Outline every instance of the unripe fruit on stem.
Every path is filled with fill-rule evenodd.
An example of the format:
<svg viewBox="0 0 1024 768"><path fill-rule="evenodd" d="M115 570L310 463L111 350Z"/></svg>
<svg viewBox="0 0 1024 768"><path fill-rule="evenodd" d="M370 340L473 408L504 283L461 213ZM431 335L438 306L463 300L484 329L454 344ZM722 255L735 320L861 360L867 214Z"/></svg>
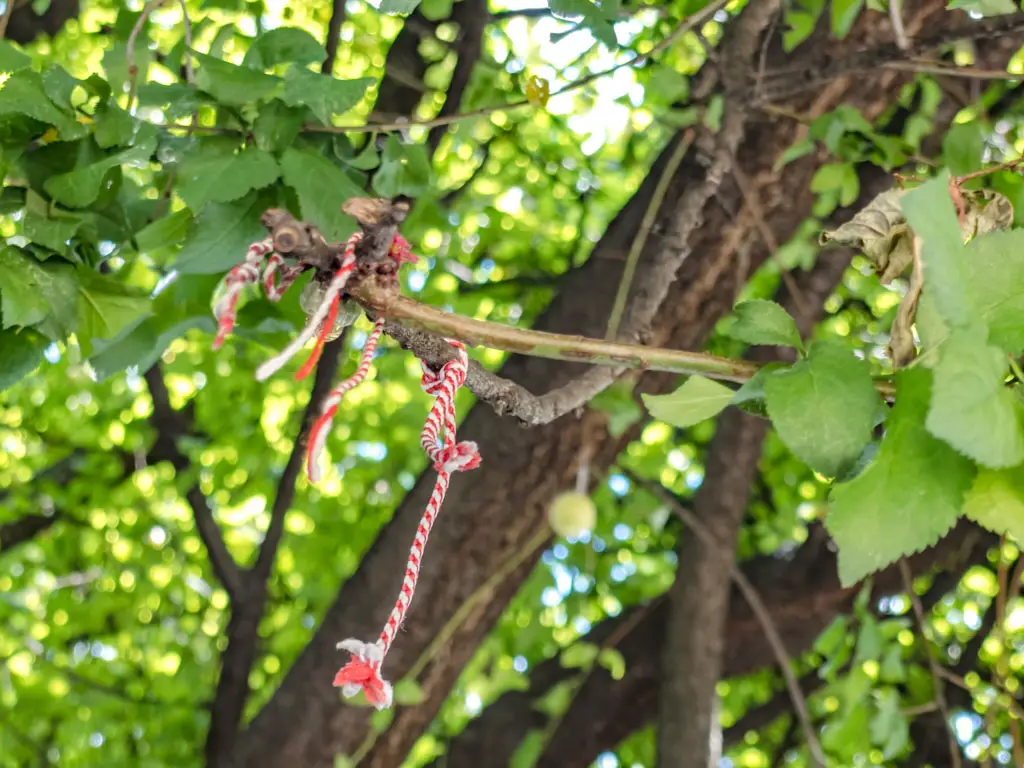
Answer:
<svg viewBox="0 0 1024 768"><path fill-rule="evenodd" d="M549 524L555 533L566 538L577 538L583 534L592 530L596 524L597 510L592 500L588 495L574 491L560 493L554 498L548 511Z"/></svg>

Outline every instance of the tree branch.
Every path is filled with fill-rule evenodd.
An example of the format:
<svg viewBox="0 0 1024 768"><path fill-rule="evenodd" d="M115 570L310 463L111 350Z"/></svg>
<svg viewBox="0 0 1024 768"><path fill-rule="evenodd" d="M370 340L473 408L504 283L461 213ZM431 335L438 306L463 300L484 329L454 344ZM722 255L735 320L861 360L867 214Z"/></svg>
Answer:
<svg viewBox="0 0 1024 768"><path fill-rule="evenodd" d="M172 406L159 363L146 370L144 374L153 404L153 412L150 421L157 434L157 439L149 453L154 462L169 461L178 472L190 467L190 461L176 444L179 438L189 436L192 432L191 420L186 412L175 411ZM192 509L197 530L208 552L213 571L233 601L240 599L243 592L243 574L227 547L208 501L197 483L186 490L185 496Z"/></svg>
<svg viewBox="0 0 1024 768"><path fill-rule="evenodd" d="M465 91L482 52L483 35L487 20L488 12L486 0L463 0L455 6L451 20L459 25L459 37L455 45L458 57L446 93L444 102L437 117L446 117L457 114ZM427 142L429 154L433 156L437 149L443 136L447 130L447 126L436 126L429 131Z"/></svg>
<svg viewBox="0 0 1024 768"><path fill-rule="evenodd" d="M293 447L278 483L267 531L252 568L244 573L246 589L242 599L234 603L226 632L228 643L221 659L221 670L211 711L211 723L205 746L208 766L223 765L235 744L250 690L248 681L258 650L258 629L266 608L271 572L284 531L285 519L295 497L296 484L303 467L306 442L309 432L333 386L347 335L347 330L340 337L326 344L316 371L309 401L305 409Z"/></svg>
<svg viewBox="0 0 1024 768"><path fill-rule="evenodd" d="M336 58L339 44L341 27L346 18L346 0L332 0L332 8L325 45L326 55L321 67L322 74L331 75Z"/></svg>
<svg viewBox="0 0 1024 768"><path fill-rule="evenodd" d="M13 521L0 525L0 553L8 552L15 547L28 541L55 524L60 517L56 514L47 516L34 514L22 517Z"/></svg>

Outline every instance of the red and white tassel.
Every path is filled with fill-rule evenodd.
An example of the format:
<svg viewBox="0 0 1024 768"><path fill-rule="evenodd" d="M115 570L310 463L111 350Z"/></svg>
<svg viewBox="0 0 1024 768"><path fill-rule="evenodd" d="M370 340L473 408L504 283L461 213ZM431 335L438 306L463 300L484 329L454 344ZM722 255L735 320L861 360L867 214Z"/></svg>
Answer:
<svg viewBox="0 0 1024 768"><path fill-rule="evenodd" d="M279 301L285 292L306 269L310 268L302 263L290 266L286 264L284 258L275 252L268 257L263 276L264 291L268 299L273 302ZM280 283L276 280L279 269L280 271Z"/></svg>
<svg viewBox="0 0 1024 768"><path fill-rule="evenodd" d="M338 644L338 648L349 651L353 658L336 674L334 685L341 688L345 697L352 697L362 690L369 702L379 709L390 707L393 698L391 686L382 677L380 667L402 624L413 598L428 537L439 513L453 472L472 470L479 466L481 461L477 446L474 442L458 443L456 439L456 415L454 405L455 392L466 380L468 360L463 343L448 340L458 353L456 358L435 372L421 361L423 373L421 381L423 390L436 397L421 434L421 444L438 473L434 488L417 530L408 558L404 579L398 598L376 642L371 644L350 638ZM443 440L439 435L443 427Z"/></svg>
<svg viewBox="0 0 1024 768"><path fill-rule="evenodd" d="M307 449L307 472L310 482L317 483L321 477L319 459L332 425L332 421L345 394L360 384L366 377L371 366L376 347L383 330L384 322L383 318L378 318L364 345L359 365L354 374L337 385L326 398L319 417L311 429Z"/></svg>
<svg viewBox="0 0 1024 768"><path fill-rule="evenodd" d="M256 284L260 277L260 266L265 256L273 251L273 242L271 238L251 244L247 250L244 262L231 269L225 277L225 290L223 295L213 308L213 314L218 323L218 330L212 348L218 350L235 325L237 315L237 306L240 295L246 286Z"/></svg>

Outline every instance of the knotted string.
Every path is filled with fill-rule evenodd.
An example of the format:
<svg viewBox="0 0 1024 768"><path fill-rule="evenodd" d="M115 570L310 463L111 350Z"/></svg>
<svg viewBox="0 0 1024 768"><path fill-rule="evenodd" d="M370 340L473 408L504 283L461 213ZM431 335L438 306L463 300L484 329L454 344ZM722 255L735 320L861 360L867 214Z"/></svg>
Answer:
<svg viewBox="0 0 1024 768"><path fill-rule="evenodd" d="M334 685L341 688L345 697L352 697L362 690L368 701L379 709L390 707L393 698L391 685L382 678L380 668L406 615L413 598L428 537L439 513L448 488L451 474L456 471L468 471L478 467L481 460L476 443L456 441L455 391L465 383L468 367L468 360L463 343L448 340L457 351L457 357L435 371L421 361L422 375L421 384L424 391L436 397L421 433L421 444L438 473L432 493L422 517L409 553L404 579L398 598L376 642L371 644L350 638L338 644L338 648L350 651L352 658L335 676Z"/></svg>

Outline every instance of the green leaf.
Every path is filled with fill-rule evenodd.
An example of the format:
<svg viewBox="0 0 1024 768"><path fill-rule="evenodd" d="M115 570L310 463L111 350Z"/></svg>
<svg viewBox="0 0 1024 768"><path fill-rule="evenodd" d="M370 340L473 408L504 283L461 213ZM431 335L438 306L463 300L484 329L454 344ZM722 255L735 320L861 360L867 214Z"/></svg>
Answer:
<svg viewBox="0 0 1024 768"><path fill-rule="evenodd" d="M1019 5L1012 0L951 0L947 7L948 10L958 9L985 17L1018 13L1020 9Z"/></svg>
<svg viewBox="0 0 1024 768"><path fill-rule="evenodd" d="M281 83L281 79L246 67L235 65L201 53L194 53L200 65L195 72L195 80L198 87L211 95L223 104L238 106L259 101L272 95Z"/></svg>
<svg viewBox="0 0 1024 768"><path fill-rule="evenodd" d="M623 435L628 428L639 421L644 416L644 411L634 399L633 384L626 381L620 380L597 395L589 402L589 407L608 415L608 434L616 438Z"/></svg>
<svg viewBox="0 0 1024 768"><path fill-rule="evenodd" d="M416 680L410 679L402 679L397 682L394 687L394 700L396 704L403 706L414 706L420 704L425 700L426 696L422 687Z"/></svg>
<svg viewBox="0 0 1024 768"><path fill-rule="evenodd" d="M171 342L193 329L214 333L217 325L209 314L195 315L178 320L180 308L173 305L171 294L167 294L168 301L160 297L152 305L152 316L140 318L127 326L113 339L95 342L93 353L89 360L98 380L102 381L131 367L144 371L158 361Z"/></svg>
<svg viewBox="0 0 1024 768"><path fill-rule="evenodd" d="M173 267L181 274L209 274L223 272L243 261L248 247L254 242L264 239L267 233L259 221L264 209L264 202L256 193L251 193L241 200L230 203L210 203L196 219L196 227L183 246Z"/></svg>
<svg viewBox="0 0 1024 768"><path fill-rule="evenodd" d="M178 193L193 212L198 212L209 202L229 202L239 199L251 191L265 187L273 183L279 176L278 166L272 155L256 147L248 147L237 153L230 147L223 145L207 145L204 149L189 155L181 167L180 178L177 188Z"/></svg>
<svg viewBox="0 0 1024 768"><path fill-rule="evenodd" d="M0 316L2 316L2 328L23 327L33 326L45 319L50 314L50 304L44 292L46 287L45 276L41 265L15 248L7 246L0 249Z"/></svg>
<svg viewBox="0 0 1024 768"><path fill-rule="evenodd" d="M671 395L642 395L643 401L654 418L677 427L689 427L715 416L730 403L734 395L733 390L719 383L699 375L693 375Z"/></svg>
<svg viewBox="0 0 1024 768"><path fill-rule="evenodd" d="M896 403L887 421L886 430L876 460L860 475L852 481L835 485L825 524L838 547L839 575L844 586L850 586L869 574L913 553L932 545L953 527L959 517L965 495L973 482L975 471L973 463L930 434L924 424L930 395L931 373L917 366L897 373Z"/></svg>
<svg viewBox="0 0 1024 768"><path fill-rule="evenodd" d="M279 100L275 99L263 105L253 125L253 135L258 149L277 154L282 152L292 145L299 134L309 112L304 105L297 108L289 107Z"/></svg>
<svg viewBox="0 0 1024 768"><path fill-rule="evenodd" d="M108 148L128 145L136 134L137 121L127 112L111 102L98 110L94 122L94 137L98 145L102 148Z"/></svg>
<svg viewBox="0 0 1024 768"><path fill-rule="evenodd" d="M43 335L32 330L16 331L5 329L0 331L0 392L12 386L36 369L41 362L42 354L49 342Z"/></svg>
<svg viewBox="0 0 1024 768"><path fill-rule="evenodd" d="M42 245L67 258L70 254L69 240L75 236L88 223L83 216L59 209L56 205L48 205L47 201L29 189L26 196L23 226L24 235L36 244Z"/></svg>
<svg viewBox="0 0 1024 768"><path fill-rule="evenodd" d="M926 423L928 430L963 454L986 466L997 468L1013 466L1024 460L1024 436L1021 429L1020 416L1013 394L1003 381L1008 369L1008 357L997 348L987 343L984 328L975 327L954 329L940 351L938 361L934 367L933 393Z"/></svg>
<svg viewBox="0 0 1024 768"><path fill-rule="evenodd" d="M864 0L833 0L830 4L831 10L831 24L833 35L838 39L844 39L849 33L864 5Z"/></svg>
<svg viewBox="0 0 1024 768"><path fill-rule="evenodd" d="M859 359L839 341L815 341L810 348L808 357L786 370L776 372L764 382L767 411L780 438L794 454L816 471L833 478L853 464L870 441L880 400L872 383L867 363Z"/></svg>
<svg viewBox="0 0 1024 768"><path fill-rule="evenodd" d="M600 647L590 642L578 641L561 652L560 659L560 665L566 668L582 668L587 667L593 663L598 656L600 651Z"/></svg>
<svg viewBox="0 0 1024 768"><path fill-rule="evenodd" d="M726 333L731 337L750 344L790 346L803 349L802 341L794 319L779 304L766 300L756 299L740 303L734 308L735 320Z"/></svg>
<svg viewBox="0 0 1024 768"><path fill-rule="evenodd" d="M621 652L614 648L608 647L601 649L597 659L599 664L606 669L614 680L622 680L626 671L626 665L625 660Z"/></svg>
<svg viewBox="0 0 1024 768"><path fill-rule="evenodd" d="M921 255L928 288L942 317L953 325L964 325L971 315L967 296L967 281L963 240L954 206L948 190L949 174L945 172L939 176L906 193L899 198L908 223L916 235L922 239Z"/></svg>
<svg viewBox="0 0 1024 768"><path fill-rule="evenodd" d="M193 213L187 209L182 210L166 215L152 222L136 233L134 239L136 246L140 252L145 253L180 244L187 236L193 220Z"/></svg>
<svg viewBox="0 0 1024 768"><path fill-rule="evenodd" d="M989 530L999 535L1008 534L1012 536L1020 543L1024 543L1024 467L1018 466L1010 469L1000 470L981 468L965 500L963 511L967 517Z"/></svg>
<svg viewBox="0 0 1024 768"><path fill-rule="evenodd" d="M900 755L910 743L909 724L906 716L903 712L901 698L898 691L890 688L877 692L878 700L878 710L870 723L871 742L883 750L882 756L884 760L889 761Z"/></svg>
<svg viewBox="0 0 1024 768"><path fill-rule="evenodd" d="M379 7L380 13L397 14L409 14L413 12L420 3L420 0L381 0Z"/></svg>
<svg viewBox="0 0 1024 768"><path fill-rule="evenodd" d="M31 66L31 58L10 43L4 40L0 40L0 72L11 73L27 68Z"/></svg>
<svg viewBox="0 0 1024 768"><path fill-rule="evenodd" d="M149 309L150 303L146 295L116 279L90 271L81 271L79 276L80 308L80 319L78 332L79 342L87 356L91 352L93 339L112 339L124 328Z"/></svg>
<svg viewBox="0 0 1024 768"><path fill-rule="evenodd" d="M317 224L324 236L330 241L343 241L356 230L355 222L340 210L343 203L350 198L365 194L343 172L315 150L290 148L283 155L280 162L284 179L298 194L302 217Z"/></svg>
<svg viewBox="0 0 1024 768"><path fill-rule="evenodd" d="M963 255L965 279L972 299L972 316L989 327L989 342L1009 353L1018 354L1024 350L1024 230L995 231L975 238L967 246ZM926 283L926 295L930 292L930 283Z"/></svg>
<svg viewBox="0 0 1024 768"><path fill-rule="evenodd" d="M391 134L384 147L380 168L373 177L373 190L383 197L392 198L402 195L417 197L427 192L431 183L431 166L423 145L407 145L400 142L397 136Z"/></svg>
<svg viewBox="0 0 1024 768"><path fill-rule="evenodd" d="M297 66L305 66L322 63L326 57L326 50L311 34L302 29L293 27L278 27L262 33L250 46L243 59L243 65L261 71L283 63L291 63Z"/></svg>
<svg viewBox="0 0 1024 768"><path fill-rule="evenodd" d="M194 87L183 83L164 84L152 82L141 84L138 89L138 98L140 106L163 108L170 119L178 119L192 113L198 108L200 101L200 95Z"/></svg>
<svg viewBox="0 0 1024 768"><path fill-rule="evenodd" d="M953 175L963 175L980 169L983 164L983 156L985 148L985 135L979 122L973 121L953 125L945 134L942 141L942 155L944 163Z"/></svg>
<svg viewBox="0 0 1024 768"><path fill-rule="evenodd" d="M57 129L60 138L65 141L81 137L88 132L88 127L80 123L69 113L64 112L55 105L47 94L42 77L39 73L29 69L23 69L11 75L0 90L0 115L19 114L32 118Z"/></svg>
<svg viewBox="0 0 1024 768"><path fill-rule="evenodd" d="M85 207L91 205L99 197L108 173L125 165L144 167L149 161L156 148L157 143L155 137L148 137L139 144L107 157L99 161L77 168L70 172L51 177L43 185L46 192L59 202L72 207Z"/></svg>
<svg viewBox="0 0 1024 768"><path fill-rule="evenodd" d="M287 70L284 80L284 88L281 99L284 103L294 107L304 106L309 108L317 118L325 124L330 124L333 115L342 114L353 108L361 101L370 85L374 82L372 78L361 78L353 80L340 80L328 75L311 72L301 67L293 66Z"/></svg>

